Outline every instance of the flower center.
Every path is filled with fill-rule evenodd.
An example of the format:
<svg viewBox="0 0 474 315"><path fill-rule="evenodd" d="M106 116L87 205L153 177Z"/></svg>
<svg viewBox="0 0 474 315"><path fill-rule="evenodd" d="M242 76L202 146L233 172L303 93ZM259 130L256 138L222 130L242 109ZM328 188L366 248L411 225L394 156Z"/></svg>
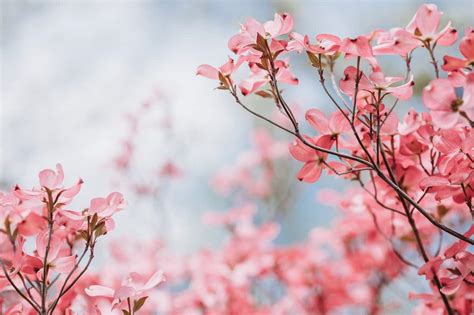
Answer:
<svg viewBox="0 0 474 315"><path fill-rule="evenodd" d="M463 103L463 100L460 98L458 98L451 103L451 108L453 112L457 112Z"/></svg>

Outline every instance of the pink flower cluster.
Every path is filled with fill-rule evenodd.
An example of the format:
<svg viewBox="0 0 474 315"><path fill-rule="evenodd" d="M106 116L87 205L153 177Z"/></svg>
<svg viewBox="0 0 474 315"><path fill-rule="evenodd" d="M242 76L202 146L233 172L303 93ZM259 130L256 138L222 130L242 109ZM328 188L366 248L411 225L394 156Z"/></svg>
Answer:
<svg viewBox="0 0 474 315"><path fill-rule="evenodd" d="M259 128L252 133L252 148L242 153L212 179L213 188L235 205L225 212L207 212L202 221L221 229L226 239L215 248L205 248L181 257L168 249L160 239L140 240L131 235L113 242L106 263L101 268L90 268L98 250L97 242L115 228L115 214L125 207L124 197L115 191L104 198L93 198L85 209L75 210L72 205L83 184L82 179L70 187L63 185L64 175L61 165L39 172L39 186L28 190L18 186L0 194L0 314L155 314L339 314L355 310L369 314L378 314L406 306L408 298L414 302L413 314L471 314L474 304L474 225L474 99L474 32L469 27L459 40L459 56L444 56L444 63L440 68L436 57L441 46L453 46L459 38L450 21L440 28L442 14L434 4L422 4L407 26L375 31L352 38L341 38L333 34L303 35L293 31L295 21L289 13L275 14L273 20L262 23L250 18L229 41L228 47L235 56L219 67L204 65L198 66L198 74L218 81L218 88L230 93L236 103L250 113L291 135L294 141L275 140L267 130ZM277 239L281 227L270 214L296 207L291 202L295 194L290 163L284 156L292 156L301 167L295 177L306 183L317 183L325 174L344 178L355 184L343 194L325 189L317 191L320 202L339 208L339 216L323 228L314 228L303 241L282 246ZM159 93L129 116L129 131L115 163L121 184L129 185L138 198L162 198L163 180L181 176L173 158L150 171L140 170L141 156L137 146L144 117L149 117L155 101L164 101ZM307 127L299 119L299 109L287 101L280 84L297 85L299 81L291 69L289 55L304 53L333 109L329 114L318 108L308 108L304 115ZM413 71L413 50L424 50L424 61L433 65L434 78L420 88L423 111L417 111L401 104L417 101L413 85L421 82ZM244 103L243 96L254 94L272 102L279 116L266 117ZM425 289L411 289L401 295L401 302L386 295L398 281L425 281ZM406 73L389 74L383 71L387 54L406 64ZM172 139L172 120L166 107L162 127L166 139ZM248 74L236 83L235 73L242 70Z"/></svg>
<svg viewBox="0 0 474 315"><path fill-rule="evenodd" d="M253 204L242 205L223 212L206 214L203 219L208 224L223 228L227 233L227 237L217 249L204 249L187 256L177 256L155 240L147 242L123 239L113 244L110 265L115 267L105 269L96 275L102 281L116 283L117 289L93 285L88 287L86 296L82 296L91 312L104 301L104 297L118 302L117 297L140 291L142 286L129 285L132 277L123 282L118 281L118 275L132 263L148 274L158 266L164 270L167 276L166 283L146 293L149 297L142 311L150 314L154 311L167 314L289 314L336 313L352 307L365 310L371 314L398 307L397 303L382 305L379 300L384 289L393 281L403 275L406 267L397 256L390 245L374 226L372 216L368 211L360 211L363 196L362 192L354 192L356 201L346 200L337 201L343 208L346 215L327 228L315 228L304 242L286 246L276 245L274 241L279 231L278 223L270 222L255 224L256 208ZM131 248L140 251L142 258L138 261L132 256ZM161 274L154 274L147 280L160 279ZM103 300L90 299L91 295Z"/></svg>
<svg viewBox="0 0 474 315"><path fill-rule="evenodd" d="M417 308L418 313L446 312L447 314L466 313L472 305L473 275L472 253L467 248L473 245L472 232L474 185L474 72L474 45L472 28L468 28L460 41L459 48L462 57L445 56L443 65L439 68L435 53L442 46L452 46L457 42L458 34L449 21L442 29L440 23L442 14L434 4L422 4L406 27L375 31L355 38L341 38L332 34L318 34L312 42L309 36L292 32L294 20L288 13L276 14L274 20L263 23L250 19L242 26L240 33L229 40L229 47L237 56L237 63L230 59L227 64L219 68L203 65L198 68L197 74L219 81L219 89L229 91L236 103L247 111L295 137L289 149L292 156L304 164L296 176L299 180L311 183L318 181L324 172L355 181L365 193L363 208L368 208L373 215L374 223L386 242L394 246L401 242L411 244L422 264L407 259L401 252L398 256L407 265L415 268L425 277L434 292L421 295L424 304ZM288 55L293 52L305 52L334 111L328 115L316 108L309 109L304 116L313 130L304 134L295 112L283 95L279 83L298 83L289 67ZM413 101L413 86L417 80L412 70L412 53L417 49L426 50L425 56L433 66L435 78L422 88L422 99L425 111L406 110L399 120L395 110L404 102ZM270 99L286 117L289 126L264 116L245 104L241 97L252 93ZM406 67L405 75L389 76L383 72L384 62L379 56L391 55L402 60ZM429 253L439 235L447 234L454 238L441 256L442 240L434 253ZM233 75L244 64L248 65L250 77L235 85ZM338 80L338 66L341 62L345 67ZM379 221L378 216L388 217Z"/></svg>
<svg viewBox="0 0 474 315"><path fill-rule="evenodd" d="M39 185L31 189L25 189L17 185L10 191L0 193L0 216L1 220L0 237L0 261L2 268L0 275L0 306L6 306L5 314L50 314L63 313L72 314L71 302L78 293L79 284L93 260L97 241L113 230L115 225L113 216L124 208L125 204L124 198L120 193L114 192L105 197L91 199L89 206L81 211L72 210L70 204L80 191L83 180L70 187L63 187L64 173L62 167L59 163L55 170L45 169L39 173ZM144 291L156 282L152 282L139 290ZM123 295L116 298L121 300Z"/></svg>

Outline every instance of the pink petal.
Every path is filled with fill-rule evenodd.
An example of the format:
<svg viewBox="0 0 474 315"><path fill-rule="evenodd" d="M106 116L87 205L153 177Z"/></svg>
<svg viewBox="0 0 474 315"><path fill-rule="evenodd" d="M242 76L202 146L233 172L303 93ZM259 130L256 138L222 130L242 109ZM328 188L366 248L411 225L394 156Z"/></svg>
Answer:
<svg viewBox="0 0 474 315"><path fill-rule="evenodd" d="M40 184L41 186L46 187L52 190L58 187L62 182L64 178L64 173L61 164L58 163L56 166L56 172L52 171L54 170L48 169L42 170L39 174L39 178Z"/></svg>
<svg viewBox="0 0 474 315"><path fill-rule="evenodd" d="M474 30L470 28L466 29L466 34L461 41L459 47L462 54L465 58L469 60L473 60L474 58Z"/></svg>
<svg viewBox="0 0 474 315"><path fill-rule="evenodd" d="M433 123L436 127L443 129L449 129L455 126L461 118L458 113L449 111L432 111L430 112Z"/></svg>
<svg viewBox="0 0 474 315"><path fill-rule="evenodd" d="M115 291L114 298L120 300L124 300L130 297L134 297L137 294L136 289L130 286L122 286L117 290Z"/></svg>
<svg viewBox="0 0 474 315"><path fill-rule="evenodd" d="M424 88L423 93L423 100L424 104L428 109L435 110L443 110L450 111L452 102L456 99L455 91L451 84L450 80L442 78L444 79L436 79L430 82L428 86Z"/></svg>
<svg viewBox="0 0 474 315"><path fill-rule="evenodd" d="M344 114L339 111L335 111L331 116L329 120L329 128L332 132L340 134L347 132L351 130L351 127L348 120L347 119Z"/></svg>
<svg viewBox="0 0 474 315"><path fill-rule="evenodd" d="M316 155L316 151L313 149L304 144L300 139L296 139L290 144L289 149L290 153L293 157L299 161L304 162L314 159Z"/></svg>
<svg viewBox="0 0 474 315"><path fill-rule="evenodd" d="M430 176L421 181L420 184L419 183L421 189L425 189L429 187L449 185L450 183L448 179L444 177L436 176Z"/></svg>
<svg viewBox="0 0 474 315"><path fill-rule="evenodd" d="M162 270L159 270L153 274L143 287L142 290L142 291L146 291L153 288L163 281L165 281L164 275Z"/></svg>
<svg viewBox="0 0 474 315"><path fill-rule="evenodd" d="M276 75L276 79L281 82L293 85L297 85L298 84L298 80L294 74L287 68L279 68L277 73Z"/></svg>
<svg viewBox="0 0 474 315"><path fill-rule="evenodd" d="M444 62L441 68L445 71L453 71L462 68L466 65L467 61L463 59L455 58L457 57L448 56L444 56L443 59Z"/></svg>
<svg viewBox="0 0 474 315"><path fill-rule="evenodd" d="M53 268L56 272L65 274L70 273L73 269L76 263L76 256L68 256L66 257L62 257L55 259L53 263Z"/></svg>
<svg viewBox="0 0 474 315"><path fill-rule="evenodd" d="M62 200L66 198L66 199L70 199L76 196L80 191L83 183L82 179L79 179L77 183L69 188L63 190L61 193L60 199Z"/></svg>
<svg viewBox="0 0 474 315"><path fill-rule="evenodd" d="M113 298L115 294L115 291L111 288L99 285L92 285L85 289L86 294L93 297L98 296Z"/></svg>
<svg viewBox="0 0 474 315"><path fill-rule="evenodd" d="M443 286L440 291L447 295L452 295L457 292L457 291L460 287L463 280L463 278L458 276L452 279L448 278L441 278L440 281L442 282Z"/></svg>
<svg viewBox="0 0 474 315"><path fill-rule="evenodd" d="M247 79L242 80L239 84L239 88L244 96L254 93L257 89L264 85L268 80L260 73L256 73L258 74L253 74Z"/></svg>
<svg viewBox="0 0 474 315"><path fill-rule="evenodd" d="M440 20L441 16L441 12L437 11L437 6L433 4L424 4L419 7L413 19L406 28L414 34L416 28L424 35L433 35L438 27Z"/></svg>
<svg viewBox="0 0 474 315"><path fill-rule="evenodd" d="M456 41L458 37L458 33L457 30L451 27L451 22L449 22L446 27L442 30L435 36L435 40L438 45L444 46L448 46L453 45Z"/></svg>
<svg viewBox="0 0 474 315"><path fill-rule="evenodd" d="M206 77L210 79L218 80L218 70L215 68L209 65L205 64L198 66L196 74L199 75Z"/></svg>
<svg viewBox="0 0 474 315"><path fill-rule="evenodd" d="M330 132L329 127L329 123L324 113L317 109L311 109L306 112L305 116L306 120L310 123L312 127L318 131L323 134L329 134Z"/></svg>
<svg viewBox="0 0 474 315"><path fill-rule="evenodd" d="M290 32L293 28L294 24L294 20L292 16L288 13L287 14L286 12L281 14L281 17L283 20L282 26L280 30L280 35L286 34Z"/></svg>
<svg viewBox="0 0 474 315"><path fill-rule="evenodd" d="M393 87L387 88L387 92L389 92L394 97L401 100L406 100L410 99L413 93L413 87L414 83L412 79L410 81L403 85L397 87Z"/></svg>
<svg viewBox="0 0 474 315"><path fill-rule="evenodd" d="M77 221L85 219L81 212L69 210L60 210L61 215L62 215L72 220L76 220Z"/></svg>
<svg viewBox="0 0 474 315"><path fill-rule="evenodd" d="M301 181L303 181L309 183L313 183L317 181L320 177L322 172L322 169L318 163L314 161L310 161L312 162L307 162L297 174L297 178Z"/></svg>
<svg viewBox="0 0 474 315"><path fill-rule="evenodd" d="M470 116L470 113L472 116L472 112L468 111L474 109L474 72L470 72L467 76L466 81L466 83L464 87L463 99L463 103L461 109L465 111L468 115L471 120L474 120L474 117Z"/></svg>

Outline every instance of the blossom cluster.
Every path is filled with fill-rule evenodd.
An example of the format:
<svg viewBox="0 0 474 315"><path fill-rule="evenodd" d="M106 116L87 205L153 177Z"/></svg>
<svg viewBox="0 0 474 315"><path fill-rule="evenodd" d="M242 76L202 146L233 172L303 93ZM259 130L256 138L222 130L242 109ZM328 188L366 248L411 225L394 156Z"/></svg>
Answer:
<svg viewBox="0 0 474 315"><path fill-rule="evenodd" d="M472 28L466 29L459 42L460 57L444 56L444 63L440 68L436 56L437 49L442 46L453 46L458 40L458 33L449 22L440 28L442 13L435 4L422 4L406 26L383 30L379 29L353 38L341 38L332 34L320 34L313 37L294 32L294 18L288 13L276 14L273 20L263 23L250 19L242 25L240 32L229 40L229 49L237 56L219 68L203 65L198 67L197 74L219 81L218 88L229 92L237 104L249 112L296 137L289 147L290 154L304 165L296 176L301 181L313 183L319 180L323 172L357 182L368 198L372 199L371 204L363 204L373 212L374 224L379 215L389 215L378 228L388 243L393 245L410 242L422 264L411 262L400 255L400 259L423 274L434 292L410 296L420 298L424 304L418 309L424 313L443 312L450 314L467 312L466 308L472 304L472 281L474 255L468 249L468 245L473 245L472 232L474 185L474 97L474 45ZM290 68L289 55L295 53L305 52L334 111L328 115L317 108L308 109L304 117L313 130L303 134L296 114L285 98L279 83L297 85L298 80ZM433 66L435 78L422 87L422 101L425 111L406 110L400 119L396 113L401 103L415 100L413 87L417 79L412 69L412 54L417 49L425 50L425 56ZM244 103L242 97L252 93L271 100L286 117L290 127L266 117ZM406 73L395 76L384 73L381 55L401 59L406 66ZM451 244L442 252L442 241L433 255L429 251L439 234L449 234ZM245 65L250 69L246 78L235 84L234 73ZM338 67L341 63L345 67L338 79Z"/></svg>
<svg viewBox="0 0 474 315"><path fill-rule="evenodd" d="M5 314L43 314L72 313L71 302L84 289L80 285L94 257L97 241L115 228L113 216L125 207L125 200L120 193L114 192L105 197L92 198L89 206L81 211L73 210L70 205L80 191L83 182L80 178L74 185L67 187L63 186L64 174L61 164L57 164L56 170L46 169L39 173L39 185L28 190L18 185L9 191L0 193L0 216L1 220L0 237L0 261L2 268L0 275L0 304ZM129 285L125 284L113 295L115 299L113 305L117 305L126 310L125 304L130 297L140 297L136 303L143 304L144 292L158 283L155 279L150 282L134 294L130 293ZM97 309L94 314L101 314Z"/></svg>

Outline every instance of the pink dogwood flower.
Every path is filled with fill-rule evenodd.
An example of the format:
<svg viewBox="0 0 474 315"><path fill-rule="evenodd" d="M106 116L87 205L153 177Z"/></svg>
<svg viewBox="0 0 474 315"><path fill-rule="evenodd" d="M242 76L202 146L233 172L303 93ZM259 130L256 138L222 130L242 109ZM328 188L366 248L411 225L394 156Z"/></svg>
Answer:
<svg viewBox="0 0 474 315"><path fill-rule="evenodd" d="M42 170L38 175L40 187L34 187L33 189L29 190L22 189L19 185L16 186L14 192L15 196L24 201L26 205L41 204L43 200L48 200L48 195L47 190L51 191L51 197L58 200L58 202L64 205L68 204L79 192L83 183L82 179L79 179L76 184L68 188L64 188L62 184L64 179L64 174L62 166L58 163L56 166L56 171L49 169Z"/></svg>
<svg viewBox="0 0 474 315"><path fill-rule="evenodd" d="M468 244L462 241L457 241L446 249L443 256L438 256L431 259L419 269L418 273L425 276L429 280L433 279L434 274L441 274L440 281L442 285L441 291L447 295L453 295L459 290L464 281L471 284L474 279L474 255L467 250ZM464 234L469 237L474 234L474 225Z"/></svg>
<svg viewBox="0 0 474 315"><path fill-rule="evenodd" d="M344 114L338 111L331 114L329 118L322 112L317 109L311 109L306 112L305 116L306 120L310 123L313 128L320 132L321 135L326 135L331 137L331 140L337 140L338 137L351 130L351 127L346 117L344 117L347 113Z"/></svg>
<svg viewBox="0 0 474 315"><path fill-rule="evenodd" d="M239 33L230 38L228 45L229 49L237 55L241 55L245 52L251 49L251 45L256 43L258 33L265 38L274 39L281 35L287 34L292 30L294 22L292 16L287 13L283 13L281 14L275 14L273 21L268 21L262 24L254 19L249 19L242 25Z"/></svg>
<svg viewBox="0 0 474 315"><path fill-rule="evenodd" d="M297 178L301 181L312 183L316 182L320 177L325 166L325 161L327 157L327 154L317 151L303 143L300 139L296 139L293 143L290 144L289 149L292 156L297 160L305 163L297 175ZM331 136L324 135L316 138L304 137L308 143L328 149L332 146L333 141Z"/></svg>
<svg viewBox="0 0 474 315"><path fill-rule="evenodd" d="M448 46L452 45L457 39L457 31L451 27L451 22L449 22L442 30L438 31L439 24L443 13L439 11L435 4L422 4L419 8L414 16L405 29L413 34L417 39L431 43L436 43L437 45Z"/></svg>

